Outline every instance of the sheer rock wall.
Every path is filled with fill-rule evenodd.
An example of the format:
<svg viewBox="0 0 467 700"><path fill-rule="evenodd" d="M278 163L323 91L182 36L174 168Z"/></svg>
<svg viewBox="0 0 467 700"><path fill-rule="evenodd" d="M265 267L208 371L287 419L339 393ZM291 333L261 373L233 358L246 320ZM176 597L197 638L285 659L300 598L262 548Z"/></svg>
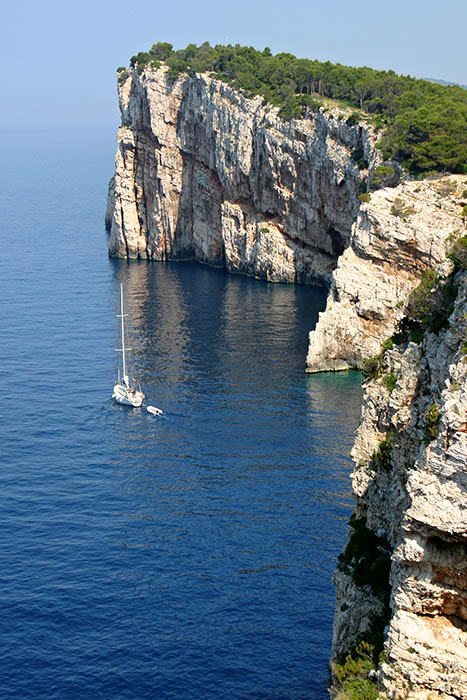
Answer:
<svg viewBox="0 0 467 700"><path fill-rule="evenodd" d="M370 202L362 205L352 229L350 244L340 258L333 277L325 311L321 313L316 327L310 334L307 361L307 373L360 368L362 359L379 352L381 342L393 334L399 321L404 314L405 303L411 290L418 285L424 270L428 267L441 271L445 263L446 241L451 234L464 228L461 203L465 177L454 176L437 181L405 182L394 188L386 188L372 193Z"/></svg>
<svg viewBox="0 0 467 700"><path fill-rule="evenodd" d="M385 631L384 657L377 670L382 697L419 700L458 700L467 697L467 365L463 347L467 334L467 274L459 272L456 281L459 286L455 307L446 330L426 334L420 345L411 342L405 347L396 346L384 354L384 373L393 373L397 380L390 394L383 377L366 382L361 419L352 454L356 467L351 477L356 501L355 516L366 518L367 528L389 543L391 558L388 588L390 595L389 623ZM367 637L381 611L381 598L375 597L369 585L359 585L344 567L338 566L335 577L337 599L334 626L333 657L335 662L351 649L357 639ZM382 440L392 434L390 464L385 467L375 464L374 457ZM439 410L439 420L431 427L427 412L435 404Z"/></svg>
<svg viewBox="0 0 467 700"><path fill-rule="evenodd" d="M109 250L112 256L160 260L189 259L224 267L230 271L278 282L311 282L328 285L338 257L346 247L359 206L358 195L362 175L350 153L359 149L372 164L379 157L372 147L372 129L364 125L348 126L341 113L321 111L301 120L284 121L277 116L277 109L262 106L262 97L247 99L228 85L203 74L181 76L172 86L166 79L166 68L147 68L140 74L132 68L118 82L122 125L119 130L114 183L110 189L106 222L111 231Z"/></svg>

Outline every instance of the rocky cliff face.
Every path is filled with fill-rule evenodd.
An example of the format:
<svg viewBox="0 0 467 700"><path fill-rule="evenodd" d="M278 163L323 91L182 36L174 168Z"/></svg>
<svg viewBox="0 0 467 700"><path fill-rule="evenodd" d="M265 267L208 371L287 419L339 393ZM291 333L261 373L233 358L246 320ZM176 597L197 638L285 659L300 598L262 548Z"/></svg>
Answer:
<svg viewBox="0 0 467 700"><path fill-rule="evenodd" d="M316 329L310 333L309 349L306 363L308 372L360 368L362 359L378 352L382 341L392 335L404 312L403 308L411 290L418 284L424 270L429 267L441 272L445 264L446 240L455 232L463 229L461 200L465 185L462 176L454 176L437 181L408 182L372 193L369 203L362 205L352 229L350 244L341 257L333 274L326 310L320 316Z"/></svg>
<svg viewBox="0 0 467 700"><path fill-rule="evenodd" d="M373 149L371 128L364 125L349 126L339 111L321 111L302 120L284 121L277 116L277 109L262 106L262 98L247 99L224 83L204 75L182 76L171 86L166 79L166 69L147 67L140 75L134 68L120 75L119 94L122 122L119 132L114 183L110 189L106 220L111 232L109 253L114 256L160 260L175 259L192 259L272 281L285 282L315 282L328 285L338 257L346 247L359 206L358 195L362 175L350 154L358 150L373 165L377 156Z"/></svg>
<svg viewBox="0 0 467 700"><path fill-rule="evenodd" d="M334 627L333 656L335 662L360 639L374 640L375 630L385 638L384 654L377 670L377 678L385 697L426 700L467 698L467 472L467 364L464 352L467 335L467 274L458 273L456 283L459 287L455 306L447 327L437 334L427 333L419 345L412 342L385 351L383 376L366 383L361 420L353 450L356 467L351 477L356 503L348 548L341 558L335 576L337 599ZM364 556L366 571L358 569ZM389 385L385 378L391 375L395 378ZM368 553L368 542L374 549Z"/></svg>

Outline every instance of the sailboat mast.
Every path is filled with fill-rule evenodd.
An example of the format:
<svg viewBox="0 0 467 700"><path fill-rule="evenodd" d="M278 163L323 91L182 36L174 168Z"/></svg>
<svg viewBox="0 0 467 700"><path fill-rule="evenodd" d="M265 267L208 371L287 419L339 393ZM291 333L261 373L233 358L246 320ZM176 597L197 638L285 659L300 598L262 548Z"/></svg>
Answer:
<svg viewBox="0 0 467 700"><path fill-rule="evenodd" d="M123 296L123 286L121 283L121 331L122 353L122 360L123 376L123 380L126 384L127 380L126 364L125 349L125 344L124 323L124 319Z"/></svg>

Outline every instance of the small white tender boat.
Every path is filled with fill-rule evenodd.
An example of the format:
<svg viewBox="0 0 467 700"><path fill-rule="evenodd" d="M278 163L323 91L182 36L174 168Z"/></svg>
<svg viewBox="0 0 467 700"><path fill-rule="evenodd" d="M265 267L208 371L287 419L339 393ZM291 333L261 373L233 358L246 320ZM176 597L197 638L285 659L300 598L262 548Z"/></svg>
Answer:
<svg viewBox="0 0 467 700"><path fill-rule="evenodd" d="M164 412L160 409L156 407L152 406L147 406L147 412L148 412L154 415L162 415L163 413Z"/></svg>
<svg viewBox="0 0 467 700"><path fill-rule="evenodd" d="M120 366L118 366L118 378L116 384L114 385L112 397L119 403L135 407L141 406L145 397L137 381L133 378L132 385L127 374L126 359L126 352L131 348L125 348L125 334L124 319L127 314L124 314L123 299L123 287L121 284L121 314L116 315L121 318L121 343L122 347L115 350L122 353L122 377L120 371Z"/></svg>

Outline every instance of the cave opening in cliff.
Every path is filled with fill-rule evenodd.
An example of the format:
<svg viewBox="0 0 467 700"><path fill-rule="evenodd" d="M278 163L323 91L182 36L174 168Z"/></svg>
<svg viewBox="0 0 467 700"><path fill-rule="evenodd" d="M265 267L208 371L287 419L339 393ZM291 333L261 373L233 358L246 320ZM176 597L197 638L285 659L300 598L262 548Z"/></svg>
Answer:
<svg viewBox="0 0 467 700"><path fill-rule="evenodd" d="M339 257L344 251L346 246L346 242L342 235L337 231L333 228L331 226L328 230L328 234L331 238L331 242L333 255Z"/></svg>

